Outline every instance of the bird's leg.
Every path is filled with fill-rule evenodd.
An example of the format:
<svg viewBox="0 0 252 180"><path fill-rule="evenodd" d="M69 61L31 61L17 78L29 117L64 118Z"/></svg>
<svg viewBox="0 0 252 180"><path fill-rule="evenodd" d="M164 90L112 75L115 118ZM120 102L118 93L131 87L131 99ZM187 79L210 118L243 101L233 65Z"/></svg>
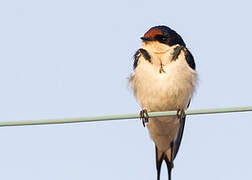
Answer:
<svg viewBox="0 0 252 180"><path fill-rule="evenodd" d="M148 113L146 109L144 109L140 111L140 121L141 119L144 127L145 127L145 124L148 123L148 119L149 119Z"/></svg>
<svg viewBox="0 0 252 180"><path fill-rule="evenodd" d="M184 109L180 109L178 110L177 111L177 117L178 117L180 121L184 118L185 118L185 113Z"/></svg>

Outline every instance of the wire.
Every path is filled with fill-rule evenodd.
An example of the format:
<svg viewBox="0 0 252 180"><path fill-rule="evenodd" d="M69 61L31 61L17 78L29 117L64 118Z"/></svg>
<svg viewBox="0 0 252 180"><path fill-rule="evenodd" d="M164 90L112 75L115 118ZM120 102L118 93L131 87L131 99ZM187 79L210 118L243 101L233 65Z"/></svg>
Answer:
<svg viewBox="0 0 252 180"><path fill-rule="evenodd" d="M89 117L69 118L50 119L40 120L32 120L12 121L6 121L0 122L0 127L11 126L15 126L36 125L41 125L58 124L73 123L88 122L101 121L114 120L133 119L140 118L139 114L122 114L120 115L97 116ZM186 110L185 113L187 115L192 115L209 114L224 113L239 112L252 111L252 106L248 106L250 107L242 107L224 108L206 109ZM177 115L177 111L164 111L162 112L149 112L148 115L150 117L160 117Z"/></svg>

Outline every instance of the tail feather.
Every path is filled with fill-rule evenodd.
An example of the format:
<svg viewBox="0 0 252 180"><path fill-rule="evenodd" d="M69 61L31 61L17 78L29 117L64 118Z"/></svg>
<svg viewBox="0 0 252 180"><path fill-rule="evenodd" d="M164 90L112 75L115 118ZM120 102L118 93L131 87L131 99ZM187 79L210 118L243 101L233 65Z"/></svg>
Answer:
<svg viewBox="0 0 252 180"><path fill-rule="evenodd" d="M172 145L171 147L167 152L163 152L158 150L157 146L155 147L156 153L156 160L157 176L157 180L161 180L160 179L161 168L163 160L165 160L167 166L168 172L168 180L171 180L171 171L173 167L173 154L172 149L173 149Z"/></svg>
<svg viewBox="0 0 252 180"><path fill-rule="evenodd" d="M165 156L165 153L158 150L157 146L155 146L156 154L156 162L157 176L157 180L160 180L161 166Z"/></svg>
<svg viewBox="0 0 252 180"><path fill-rule="evenodd" d="M171 180L171 171L173 167L173 162L169 161L168 156L167 158L167 154L164 159L166 163L168 172L168 180Z"/></svg>

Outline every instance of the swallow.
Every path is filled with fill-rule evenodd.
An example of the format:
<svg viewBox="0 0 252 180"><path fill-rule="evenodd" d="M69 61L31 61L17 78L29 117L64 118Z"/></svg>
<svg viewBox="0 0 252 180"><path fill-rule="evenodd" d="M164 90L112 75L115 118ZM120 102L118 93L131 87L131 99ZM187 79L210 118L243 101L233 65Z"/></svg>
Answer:
<svg viewBox="0 0 252 180"><path fill-rule="evenodd" d="M160 175L162 162L165 161L168 169L168 179L171 180L171 173L173 166L173 162L178 152L182 139L186 118L184 111L188 108L195 89L197 79L196 66L193 56L186 46L186 45L181 36L175 31L168 27L163 25L159 25L151 28L141 37L142 41L142 47L135 52L133 66L134 72L130 75L129 82L136 98L142 109L140 115L144 125L147 123L148 130L151 138L155 144L156 158L157 180L160 180ZM148 118L148 112L154 112L157 111L177 111L177 116L157 117Z"/></svg>

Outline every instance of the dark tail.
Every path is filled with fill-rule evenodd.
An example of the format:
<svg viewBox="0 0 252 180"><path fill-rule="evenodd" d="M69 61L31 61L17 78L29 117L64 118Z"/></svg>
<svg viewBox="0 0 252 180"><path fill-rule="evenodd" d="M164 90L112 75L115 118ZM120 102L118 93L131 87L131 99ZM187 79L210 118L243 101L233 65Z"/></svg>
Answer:
<svg viewBox="0 0 252 180"><path fill-rule="evenodd" d="M168 180L171 180L171 171L173 167L172 153L162 152L158 150L157 146L155 147L156 151L156 160L157 176L157 180L160 180L161 166L164 159L165 161L167 166L168 172ZM171 160L171 161L169 160L170 158Z"/></svg>
<svg viewBox="0 0 252 180"><path fill-rule="evenodd" d="M156 154L156 161L157 175L157 180L161 180L160 179L161 166L164 159L165 155L164 153L158 150L157 146L155 146Z"/></svg>
<svg viewBox="0 0 252 180"><path fill-rule="evenodd" d="M173 166L173 162L170 162L168 158L167 159L167 154L165 157L165 161L167 166L168 174L168 180L171 180L171 173Z"/></svg>

